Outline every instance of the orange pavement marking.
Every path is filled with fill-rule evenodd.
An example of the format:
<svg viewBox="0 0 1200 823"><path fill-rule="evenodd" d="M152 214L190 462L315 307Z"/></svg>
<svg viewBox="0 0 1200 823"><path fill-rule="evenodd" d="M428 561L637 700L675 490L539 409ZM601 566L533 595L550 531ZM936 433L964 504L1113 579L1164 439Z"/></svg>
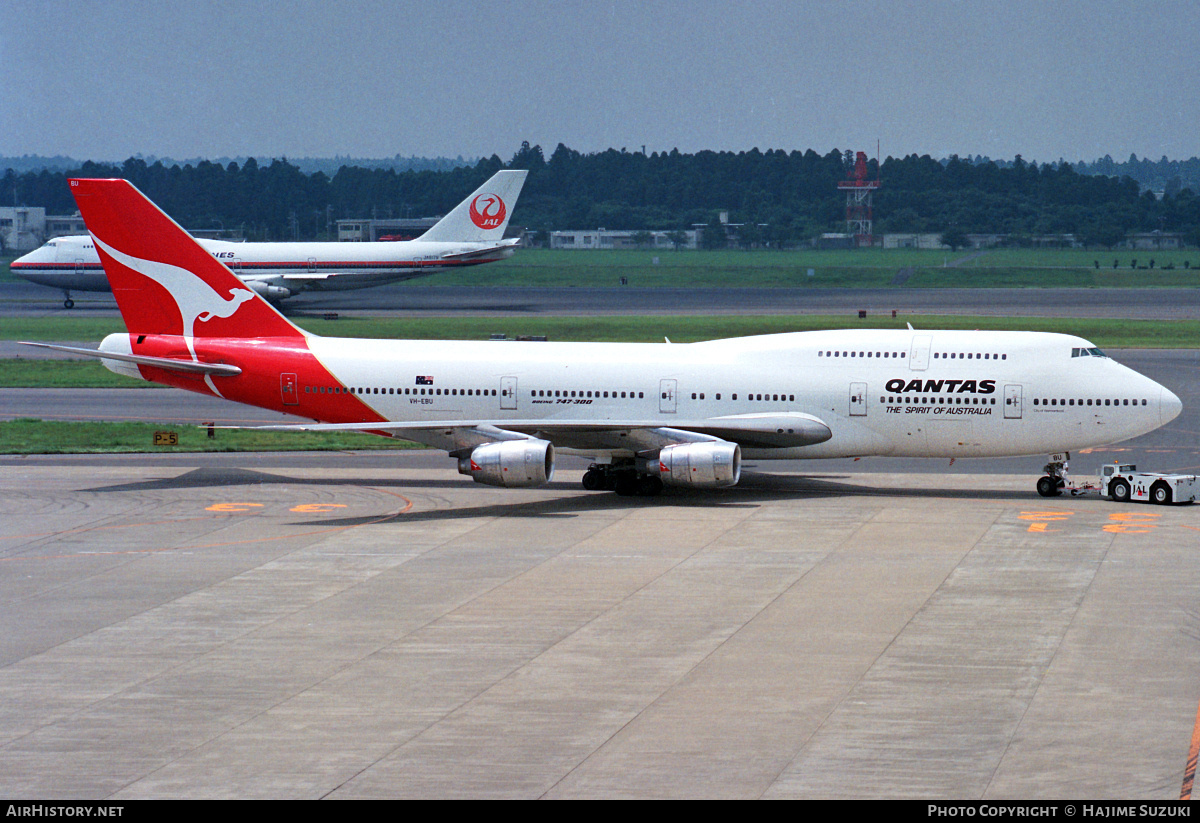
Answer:
<svg viewBox="0 0 1200 823"><path fill-rule="evenodd" d="M405 501L406 505L396 512L378 518L353 525L280 536L188 546L171 546L152 549L97 552L81 552L72 554L56 555L23 556L4 558L0 558L0 562L10 562L22 560L34 560L63 559L112 555L157 553L183 549L191 550L268 542L337 532L351 529L366 525L373 525L393 519L409 512L414 505L412 501L403 495L384 489L370 487L372 490L393 496ZM99 527L31 535L28 537L55 536L107 529L129 528L187 521L180 520L158 523L130 524L122 526ZM200 520L209 518L190 518L186 520Z"/></svg>

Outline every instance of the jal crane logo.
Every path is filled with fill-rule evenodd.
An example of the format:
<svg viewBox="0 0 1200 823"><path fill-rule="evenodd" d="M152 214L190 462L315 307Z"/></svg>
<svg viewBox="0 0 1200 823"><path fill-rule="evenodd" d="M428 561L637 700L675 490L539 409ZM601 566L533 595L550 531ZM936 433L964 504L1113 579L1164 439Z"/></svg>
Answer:
<svg viewBox="0 0 1200 823"><path fill-rule="evenodd" d="M485 193L477 196L470 202L469 214L472 221L478 228L488 230L500 227L504 222L507 212L504 202L499 195Z"/></svg>

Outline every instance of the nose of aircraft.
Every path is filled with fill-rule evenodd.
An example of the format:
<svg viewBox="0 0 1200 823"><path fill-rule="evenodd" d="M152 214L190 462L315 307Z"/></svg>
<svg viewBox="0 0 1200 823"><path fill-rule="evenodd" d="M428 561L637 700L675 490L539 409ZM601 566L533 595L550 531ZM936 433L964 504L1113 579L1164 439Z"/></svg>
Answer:
<svg viewBox="0 0 1200 823"><path fill-rule="evenodd" d="M11 266L15 274L20 274L19 270L25 267L54 262L56 253L54 248L48 245L43 245L14 260Z"/></svg>
<svg viewBox="0 0 1200 823"><path fill-rule="evenodd" d="M1163 387L1161 391L1159 402L1160 418L1161 424L1164 425L1175 419L1181 412L1182 408L1182 404L1179 398L1171 391Z"/></svg>

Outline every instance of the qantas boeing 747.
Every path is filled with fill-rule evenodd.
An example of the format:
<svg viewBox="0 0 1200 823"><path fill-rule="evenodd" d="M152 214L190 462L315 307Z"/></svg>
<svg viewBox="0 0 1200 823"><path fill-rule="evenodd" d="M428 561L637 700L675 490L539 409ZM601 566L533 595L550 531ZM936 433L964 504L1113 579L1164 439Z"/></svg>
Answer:
<svg viewBox="0 0 1200 823"><path fill-rule="evenodd" d="M106 336L98 350L67 349L103 358L104 365L121 374L313 419L316 423L267 429L354 430L404 438L449 451L460 472L485 485L535 487L552 479L557 453L582 455L595 460L582 478L585 488L656 495L664 486L725 487L738 483L742 460L883 456L976 457L1052 454L1120 441L1154 430L1178 416L1181 402L1169 389L1117 363L1085 339L1056 333L900 330L839 330L777 334L685 344L382 341L319 337L300 330L236 277L134 187L124 180L77 179L70 184L101 258L129 333ZM1054 458L1037 491L1057 495L1063 485Z"/></svg>
<svg viewBox="0 0 1200 823"><path fill-rule="evenodd" d="M302 292L358 289L435 274L444 270L500 260L511 256L520 240L503 238L527 174L525 170L505 170L498 172L416 240L351 243L335 242L235 242L205 239L195 241L257 293L274 303ZM71 291L110 291L110 285L90 235L57 237L11 263L11 272L24 279L63 290L65 307L72 308Z"/></svg>

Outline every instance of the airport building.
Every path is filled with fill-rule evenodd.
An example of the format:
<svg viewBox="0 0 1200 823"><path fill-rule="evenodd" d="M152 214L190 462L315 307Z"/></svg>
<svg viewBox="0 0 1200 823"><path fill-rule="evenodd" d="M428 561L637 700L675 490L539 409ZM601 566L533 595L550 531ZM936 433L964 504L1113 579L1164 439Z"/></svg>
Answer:
<svg viewBox="0 0 1200 823"><path fill-rule="evenodd" d="M676 232L635 230L608 230L601 228L593 230L574 230L550 232L550 248L557 249L586 250L591 249L626 249L649 248L657 250L671 250L677 248L673 236ZM677 233L683 236L679 248L694 249L698 247L698 230L690 230Z"/></svg>
<svg viewBox="0 0 1200 823"><path fill-rule="evenodd" d="M883 235L882 244L884 249L897 249L901 248L918 249L943 249L941 233L891 233Z"/></svg>
<svg viewBox="0 0 1200 823"><path fill-rule="evenodd" d="M1155 231L1140 233L1131 233L1126 235L1126 245L1132 250L1159 250L1178 249L1183 247L1182 235L1175 233Z"/></svg>
<svg viewBox="0 0 1200 823"><path fill-rule="evenodd" d="M427 218L403 219L350 219L337 221L337 240L343 242L367 242L383 240L410 240L418 237L439 221L437 216Z"/></svg>
<svg viewBox="0 0 1200 823"><path fill-rule="evenodd" d="M0 238L6 251L26 252L37 248L47 240L60 236L86 234L87 230L82 217L77 214L69 216L47 215L44 207L0 207Z"/></svg>
<svg viewBox="0 0 1200 823"><path fill-rule="evenodd" d="M977 250L1002 247L1023 246L1035 248L1085 248L1086 244L1074 233L1023 236L1018 238L1008 234L992 233L970 233L965 235L965 248ZM1162 232L1129 233L1117 247L1135 250L1165 250L1182 248L1184 244L1181 234ZM949 249L943 242L941 233L890 233L882 235L882 247L886 249L910 248L915 249ZM823 235L821 248L850 247L844 235ZM824 238L843 238L841 247L831 243Z"/></svg>

